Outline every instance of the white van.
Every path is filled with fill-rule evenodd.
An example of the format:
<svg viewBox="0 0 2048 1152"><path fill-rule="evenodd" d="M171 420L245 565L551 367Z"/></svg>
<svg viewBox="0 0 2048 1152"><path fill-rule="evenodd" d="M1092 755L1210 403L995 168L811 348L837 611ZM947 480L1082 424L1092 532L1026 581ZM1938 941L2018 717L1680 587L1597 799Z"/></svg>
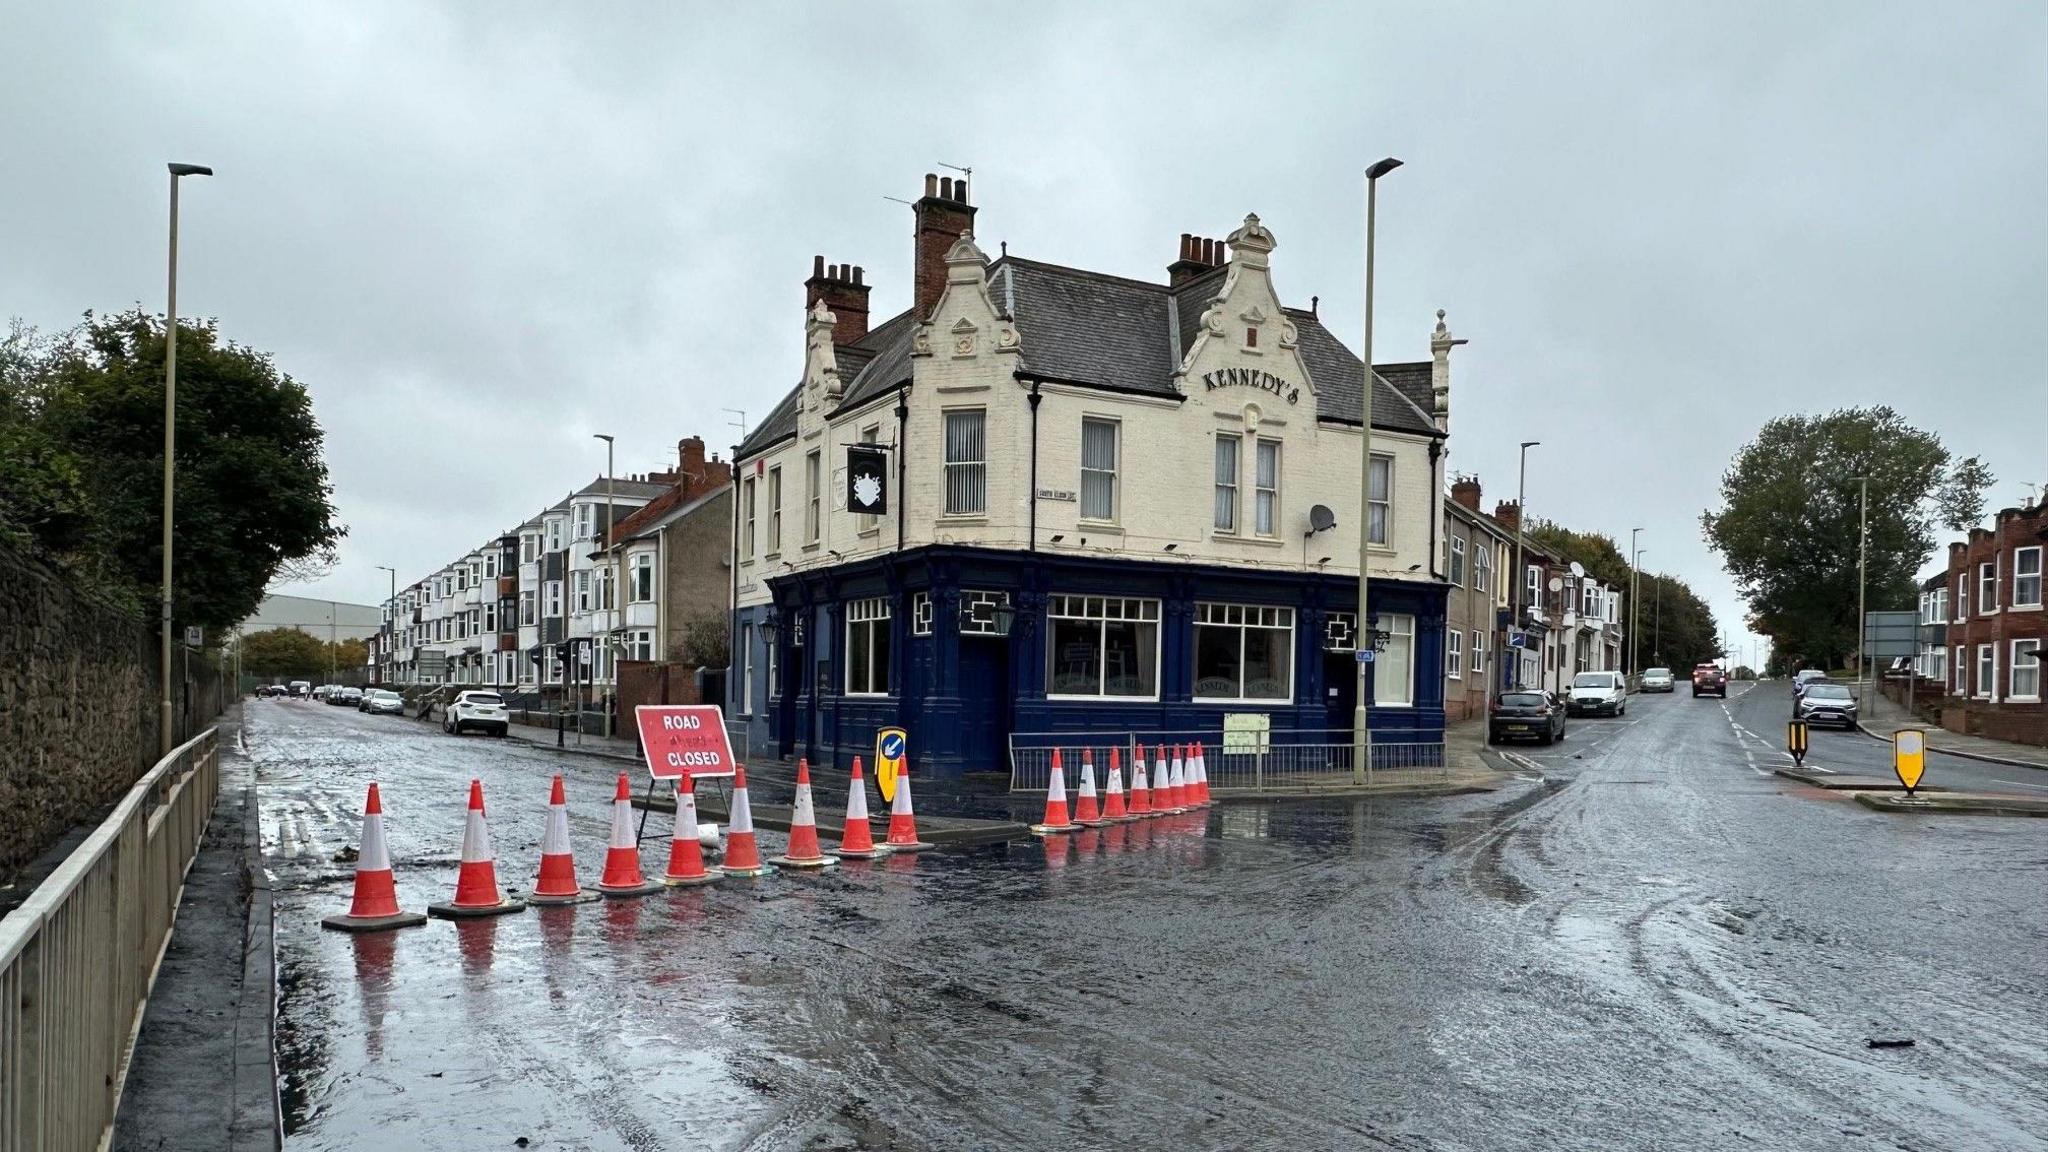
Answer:
<svg viewBox="0 0 2048 1152"><path fill-rule="evenodd" d="M1575 675L1570 686L1567 702L1567 715L1625 715L1627 702L1626 683L1620 672L1582 672Z"/></svg>

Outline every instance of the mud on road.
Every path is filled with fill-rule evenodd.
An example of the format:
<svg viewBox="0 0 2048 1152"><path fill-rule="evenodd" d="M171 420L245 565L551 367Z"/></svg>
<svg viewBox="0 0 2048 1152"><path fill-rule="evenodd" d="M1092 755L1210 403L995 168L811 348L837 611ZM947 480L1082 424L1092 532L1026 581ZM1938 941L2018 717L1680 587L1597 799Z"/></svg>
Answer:
<svg viewBox="0 0 2048 1152"><path fill-rule="evenodd" d="M615 764L289 701L251 706L248 736L264 794L266 850L276 879L288 1148L652 1148L1248 1148L2048 1148L2048 955L2039 904L2048 876L2048 835L2034 821L1899 822L1750 771L1722 710L1660 699L1603 730L1588 722L1514 786L1489 796L1222 808L1176 821L864 864L369 937L322 933L318 918L344 905L364 783L381 781L402 902L416 908L453 890L467 780L484 779L503 883L524 889L536 862L549 774L566 773L579 867L599 864ZM666 825L656 820L644 856L658 867ZM1868 1048L1875 1036L1917 1038L1911 1048Z"/></svg>

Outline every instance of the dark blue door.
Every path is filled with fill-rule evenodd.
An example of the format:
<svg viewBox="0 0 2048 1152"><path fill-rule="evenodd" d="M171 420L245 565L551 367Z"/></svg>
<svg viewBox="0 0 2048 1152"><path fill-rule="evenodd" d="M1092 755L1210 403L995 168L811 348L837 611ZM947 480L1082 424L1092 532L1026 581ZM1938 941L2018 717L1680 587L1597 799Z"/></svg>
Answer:
<svg viewBox="0 0 2048 1152"><path fill-rule="evenodd" d="M959 637L959 683L956 694L962 702L960 744L964 772L1006 772L1008 768L1008 741L1013 705L1008 667L1012 640L970 635Z"/></svg>

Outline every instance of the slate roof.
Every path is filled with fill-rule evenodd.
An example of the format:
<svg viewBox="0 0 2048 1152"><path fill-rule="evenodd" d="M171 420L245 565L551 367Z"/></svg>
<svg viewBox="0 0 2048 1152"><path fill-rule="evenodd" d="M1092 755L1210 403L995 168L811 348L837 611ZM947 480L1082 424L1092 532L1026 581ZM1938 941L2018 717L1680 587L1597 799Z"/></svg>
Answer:
<svg viewBox="0 0 2048 1152"><path fill-rule="evenodd" d="M1213 269L1177 288L1007 255L989 265L988 288L994 307L1014 321L1024 339L1019 371L1036 377L1179 399L1173 374L1199 330L1200 316L1221 285L1228 268ZM1312 379L1321 419L1352 423L1359 421L1362 361L1309 311L1289 307L1285 312L1298 332L1300 355ZM839 349L839 370L846 387L839 409L858 406L910 378L910 349L916 327L908 310L877 327L853 347ZM1429 361L1382 365L1376 373L1373 426L1424 435L1434 434ZM741 444L738 455L747 458L794 434L798 384Z"/></svg>

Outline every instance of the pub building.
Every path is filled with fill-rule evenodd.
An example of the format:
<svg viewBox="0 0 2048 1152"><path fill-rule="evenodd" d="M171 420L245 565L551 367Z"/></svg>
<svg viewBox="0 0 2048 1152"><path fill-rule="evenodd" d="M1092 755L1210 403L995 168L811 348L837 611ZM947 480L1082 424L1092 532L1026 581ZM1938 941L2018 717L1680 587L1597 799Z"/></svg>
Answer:
<svg viewBox="0 0 2048 1152"><path fill-rule="evenodd" d="M1006 772L1011 740L1103 744L1219 736L1227 713L1268 713L1273 731L1348 746L1357 680L1356 562L1361 529L1370 539L1371 725L1376 743L1441 746L1446 588L1436 569L1452 338L1439 318L1428 361L1379 366L1374 392L1370 500L1358 508L1362 363L1308 310L1283 305L1271 273L1277 238L1255 214L1221 241L1184 235L1163 283L1131 279L1004 254L992 260L974 239L967 181L928 177L916 213L911 307L871 327L863 268L816 261L807 288L802 379L735 451L733 650L727 710L757 759L774 753L842 766L872 752L878 727L904 726L919 773Z"/></svg>

